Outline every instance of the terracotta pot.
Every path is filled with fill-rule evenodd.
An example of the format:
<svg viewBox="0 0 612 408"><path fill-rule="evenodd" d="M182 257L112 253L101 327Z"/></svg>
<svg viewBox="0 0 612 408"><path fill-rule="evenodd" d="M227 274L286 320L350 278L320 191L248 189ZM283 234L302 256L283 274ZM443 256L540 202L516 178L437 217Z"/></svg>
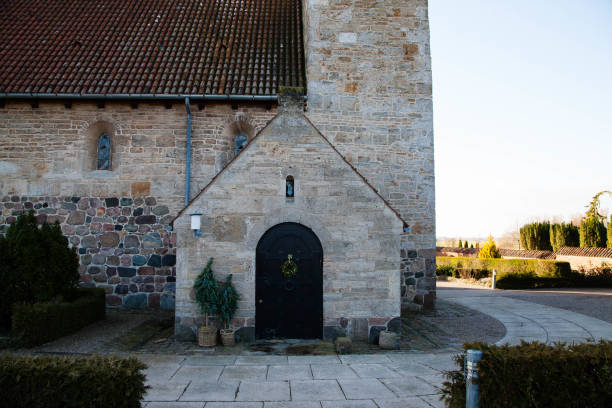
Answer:
<svg viewBox="0 0 612 408"><path fill-rule="evenodd" d="M231 346L235 345L235 334L234 330L230 329L224 329L222 330L221 331L221 341L224 346Z"/></svg>
<svg viewBox="0 0 612 408"><path fill-rule="evenodd" d="M204 326L199 328L198 333L198 345L201 347L213 347L216 345L217 331L216 327L208 327Z"/></svg>

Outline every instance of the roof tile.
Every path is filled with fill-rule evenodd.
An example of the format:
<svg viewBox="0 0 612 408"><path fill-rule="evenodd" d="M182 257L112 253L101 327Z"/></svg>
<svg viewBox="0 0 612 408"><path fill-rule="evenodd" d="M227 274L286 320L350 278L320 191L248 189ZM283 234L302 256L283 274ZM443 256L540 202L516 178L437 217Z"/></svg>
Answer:
<svg viewBox="0 0 612 408"><path fill-rule="evenodd" d="M305 86L301 0L106 0L0 0L0 93L159 94L213 94L276 95L280 86Z"/></svg>
<svg viewBox="0 0 612 408"><path fill-rule="evenodd" d="M612 258L612 248L589 248L567 247L563 247L558 250L556 255L569 256L593 257L608 258Z"/></svg>

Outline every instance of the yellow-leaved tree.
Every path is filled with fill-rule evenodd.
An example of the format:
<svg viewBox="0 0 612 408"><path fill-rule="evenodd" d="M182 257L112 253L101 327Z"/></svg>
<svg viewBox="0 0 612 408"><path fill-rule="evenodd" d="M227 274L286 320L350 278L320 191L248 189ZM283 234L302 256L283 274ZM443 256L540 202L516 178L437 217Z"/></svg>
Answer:
<svg viewBox="0 0 612 408"><path fill-rule="evenodd" d="M487 240L479 252L478 257L482 259L493 258L501 258L501 255L498 249L492 236L490 234Z"/></svg>

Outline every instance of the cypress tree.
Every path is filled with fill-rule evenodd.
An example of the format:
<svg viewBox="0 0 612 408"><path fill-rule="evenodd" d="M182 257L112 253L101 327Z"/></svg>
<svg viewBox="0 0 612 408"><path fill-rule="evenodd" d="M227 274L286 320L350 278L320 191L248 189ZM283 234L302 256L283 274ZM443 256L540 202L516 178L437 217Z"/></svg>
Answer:
<svg viewBox="0 0 612 408"><path fill-rule="evenodd" d="M493 236L489 235L488 239L479 252L478 257L482 259L497 258L501 258L500 252L497 248Z"/></svg>
<svg viewBox="0 0 612 408"><path fill-rule="evenodd" d="M603 222L597 218L584 218L580 226L580 247L593 247L606 248L606 228Z"/></svg>
<svg viewBox="0 0 612 408"><path fill-rule="evenodd" d="M524 225L520 230L520 237L522 249L533 250L552 250L550 234L550 222L535 222L533 223Z"/></svg>
<svg viewBox="0 0 612 408"><path fill-rule="evenodd" d="M459 239L458 246L459 248L463 248L462 241L463 240Z"/></svg>
<svg viewBox="0 0 612 408"><path fill-rule="evenodd" d="M607 233L607 246L608 248L612 248L612 214L610 217L610 221L608 222Z"/></svg>
<svg viewBox="0 0 612 408"><path fill-rule="evenodd" d="M604 194L612 194L612 192L604 190L596 194L593 198L588 207L585 218L582 221L580 227L580 247L606 247L606 227L604 223L604 217L599 213L600 197Z"/></svg>
<svg viewBox="0 0 612 408"><path fill-rule="evenodd" d="M579 232L579 228L575 226L570 223L563 223L559 224L550 224L550 240L552 247L554 251L558 251L562 247L578 247L580 244Z"/></svg>

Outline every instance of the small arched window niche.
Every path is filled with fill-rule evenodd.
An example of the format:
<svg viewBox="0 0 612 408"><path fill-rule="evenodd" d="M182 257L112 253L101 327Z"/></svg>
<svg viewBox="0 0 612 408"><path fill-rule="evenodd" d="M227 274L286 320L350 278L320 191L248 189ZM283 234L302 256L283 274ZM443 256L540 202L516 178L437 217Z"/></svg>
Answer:
<svg viewBox="0 0 612 408"><path fill-rule="evenodd" d="M109 133L103 133L98 137L97 154L97 170L111 170L111 139Z"/></svg>
<svg viewBox="0 0 612 408"><path fill-rule="evenodd" d="M286 198L290 198L293 199L295 195L295 189L294 180L293 176L289 175L286 179Z"/></svg>
<svg viewBox="0 0 612 408"><path fill-rule="evenodd" d="M87 129L85 135L85 140L86 154L83 158L83 171L94 176L111 176L119 162L118 157L116 157L115 134L115 127L111 122L105 121L99 121L90 125Z"/></svg>

